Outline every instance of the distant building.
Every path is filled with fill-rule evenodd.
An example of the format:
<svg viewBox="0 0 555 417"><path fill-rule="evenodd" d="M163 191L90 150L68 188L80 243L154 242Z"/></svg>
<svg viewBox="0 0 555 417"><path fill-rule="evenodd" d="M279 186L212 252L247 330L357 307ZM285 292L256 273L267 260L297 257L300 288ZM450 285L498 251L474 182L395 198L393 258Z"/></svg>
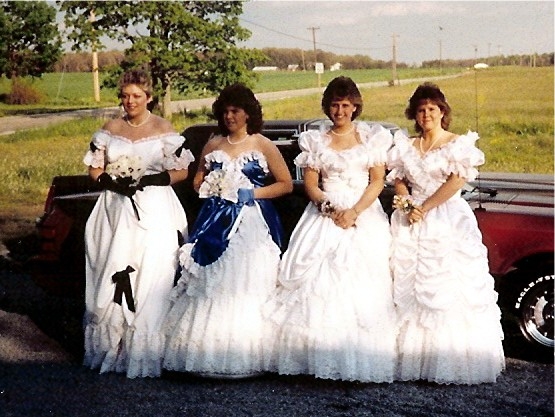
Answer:
<svg viewBox="0 0 555 417"><path fill-rule="evenodd" d="M258 72L267 71L277 71L279 67L275 66L257 66L253 68L252 71Z"/></svg>
<svg viewBox="0 0 555 417"><path fill-rule="evenodd" d="M342 66L341 63L336 63L330 66L330 71L336 71L340 70Z"/></svg>

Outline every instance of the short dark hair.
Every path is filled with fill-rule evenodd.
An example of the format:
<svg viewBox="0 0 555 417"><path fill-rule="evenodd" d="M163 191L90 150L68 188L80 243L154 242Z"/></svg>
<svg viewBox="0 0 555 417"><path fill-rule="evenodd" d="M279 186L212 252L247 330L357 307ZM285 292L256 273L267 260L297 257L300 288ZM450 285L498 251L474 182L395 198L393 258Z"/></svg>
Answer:
<svg viewBox="0 0 555 417"><path fill-rule="evenodd" d="M446 130L448 129L451 121L451 109L444 95L436 84L429 82L425 82L417 87L417 88L409 100L409 104L405 110L405 116L410 120L416 120L417 108L424 102L431 102L439 107L444 114L441 123L442 128ZM422 127L416 122L414 127L418 133L422 133Z"/></svg>
<svg viewBox="0 0 555 417"><path fill-rule="evenodd" d="M153 93L153 87L151 79L149 75L146 71L138 69L130 70L123 73L119 80L118 85L118 98L122 98L122 92L123 88L129 85L136 85L143 90L148 97L152 97Z"/></svg>
<svg viewBox="0 0 555 417"><path fill-rule="evenodd" d="M361 94L357 86L353 80L348 77L343 76L339 76L330 81L323 94L321 105L323 111L330 119L330 108L332 101L346 99L356 106L356 108L351 117L351 121L355 119L361 114L363 106L363 102Z"/></svg>
<svg viewBox="0 0 555 417"><path fill-rule="evenodd" d="M232 106L243 109L248 116L247 123L247 133L250 134L260 133L262 129L263 123L262 108L251 89L240 83L237 83L226 87L222 90L218 97L212 105L212 112L215 119L217 119L219 128L222 135L230 134L224 122L224 114L227 107Z"/></svg>

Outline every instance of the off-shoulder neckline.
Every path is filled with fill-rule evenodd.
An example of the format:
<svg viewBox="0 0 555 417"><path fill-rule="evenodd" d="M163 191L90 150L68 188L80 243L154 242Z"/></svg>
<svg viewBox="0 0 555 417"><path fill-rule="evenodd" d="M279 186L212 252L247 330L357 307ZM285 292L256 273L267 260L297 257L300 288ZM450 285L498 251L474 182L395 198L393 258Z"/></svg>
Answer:
<svg viewBox="0 0 555 417"><path fill-rule="evenodd" d="M176 132L171 132L163 133L155 135L143 137L135 140L132 140L124 136L119 135L111 132L105 129L100 129L99 132L122 141L133 144L161 139L165 137L176 136L182 136Z"/></svg>
<svg viewBox="0 0 555 417"><path fill-rule="evenodd" d="M246 150L241 152L234 156L232 156L228 153L225 151L221 149L216 149L206 154L205 159L210 155L212 154L219 153L224 154L228 161L234 161L245 157L246 156L253 155L253 156L265 158L263 153L259 150L255 149L256 150Z"/></svg>

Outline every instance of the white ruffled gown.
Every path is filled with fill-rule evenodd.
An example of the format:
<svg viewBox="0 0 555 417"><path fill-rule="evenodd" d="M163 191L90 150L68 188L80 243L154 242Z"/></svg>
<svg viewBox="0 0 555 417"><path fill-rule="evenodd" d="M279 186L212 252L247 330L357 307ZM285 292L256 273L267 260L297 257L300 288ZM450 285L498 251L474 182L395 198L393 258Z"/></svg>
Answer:
<svg viewBox="0 0 555 417"><path fill-rule="evenodd" d="M92 369L100 368L100 372L125 372L129 378L160 376L164 343L161 325L169 307L169 295L174 283L178 263L179 235L187 239L187 220L183 209L171 186L148 186L133 196L139 215L139 221L129 198L111 191L102 192L87 222L85 234L86 260L86 310L84 320L84 364ZM133 142L123 137L115 136L104 130L94 133L92 141L94 151L87 152L84 161L86 165L103 168L123 156L140 157L146 175L174 169L186 169L193 158L191 152L182 148L184 138L176 133L149 137ZM124 292L120 300L114 301L119 288L113 281L114 273L128 271L131 292Z"/></svg>
<svg viewBox="0 0 555 417"><path fill-rule="evenodd" d="M284 374L308 374L327 379L370 382L391 382L394 376L396 323L392 294L392 279L389 267L389 260L391 239L388 219L378 199L358 216L356 226L345 230L335 225L329 217L323 217L314 204L309 203L292 234L288 248L281 260L278 289L266 307L266 313L270 322L269 334L274 343L267 360L269 370ZM331 138L326 132L310 131L302 134L299 139L301 152L294 162L301 167L310 167L320 171L324 193L334 207L349 208L356 203L369 183L369 168L385 164L387 151L393 141L390 132L380 126L370 127L363 123L357 123L357 129L362 143L348 150L336 151L329 147Z"/></svg>
<svg viewBox="0 0 555 417"><path fill-rule="evenodd" d="M391 263L394 276L394 297L400 319L400 333L398 341L400 355L397 379L414 380L423 379L439 383L473 384L494 381L504 368L503 335L493 278L488 271L487 249L482 243L482 237L475 217L466 201L460 197L460 191L446 202L428 212L423 221L411 226L400 209L394 212L391 221L394 248ZM473 180L477 174L476 166L483 164L485 155L474 146L478 136L474 131L460 136L451 142L422 156L412 144L413 140L398 131L394 138L394 146L390 152L388 166L391 170L387 179L406 178L412 187L412 196L419 205L443 184L452 172L468 180Z"/></svg>
<svg viewBox="0 0 555 417"><path fill-rule="evenodd" d="M183 268L182 275L172 293L173 304L164 324L167 340L163 367L168 370L194 373L209 377L224 378L241 378L264 373L264 355L267 344L262 307L276 285L282 235L280 221L271 201L266 199L256 200L253 206L236 203L220 197L210 197L205 200L187 243L181 248L180 261ZM229 176L233 173L242 172L254 186L262 186L269 172L266 159L260 151L247 151L234 158L219 149L206 155L206 166L210 171L221 170Z"/></svg>

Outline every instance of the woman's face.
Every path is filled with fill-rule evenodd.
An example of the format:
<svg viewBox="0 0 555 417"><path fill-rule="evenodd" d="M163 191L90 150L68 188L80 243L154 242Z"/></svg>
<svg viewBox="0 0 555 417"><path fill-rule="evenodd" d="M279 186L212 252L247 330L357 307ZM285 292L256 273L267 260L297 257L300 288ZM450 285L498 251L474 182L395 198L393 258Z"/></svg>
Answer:
<svg viewBox="0 0 555 417"><path fill-rule="evenodd" d="M239 131L247 126L247 121L249 117L245 110L239 107L234 106L226 106L225 110L223 114L223 120L225 125L231 134Z"/></svg>
<svg viewBox="0 0 555 417"><path fill-rule="evenodd" d="M335 99L331 101L329 110L330 118L336 127L344 126L350 124L352 119L352 114L356 111L356 107L350 100L346 99Z"/></svg>
<svg viewBox="0 0 555 417"><path fill-rule="evenodd" d="M429 100L421 101L416 110L416 121L421 128L424 132L432 130L442 125L440 124L444 114L442 110L435 104Z"/></svg>
<svg viewBox="0 0 555 417"><path fill-rule="evenodd" d="M147 110L147 104L152 101L152 97L148 97L146 93L137 85L132 84L122 87L121 92L121 101L125 111L132 118L142 114Z"/></svg>

